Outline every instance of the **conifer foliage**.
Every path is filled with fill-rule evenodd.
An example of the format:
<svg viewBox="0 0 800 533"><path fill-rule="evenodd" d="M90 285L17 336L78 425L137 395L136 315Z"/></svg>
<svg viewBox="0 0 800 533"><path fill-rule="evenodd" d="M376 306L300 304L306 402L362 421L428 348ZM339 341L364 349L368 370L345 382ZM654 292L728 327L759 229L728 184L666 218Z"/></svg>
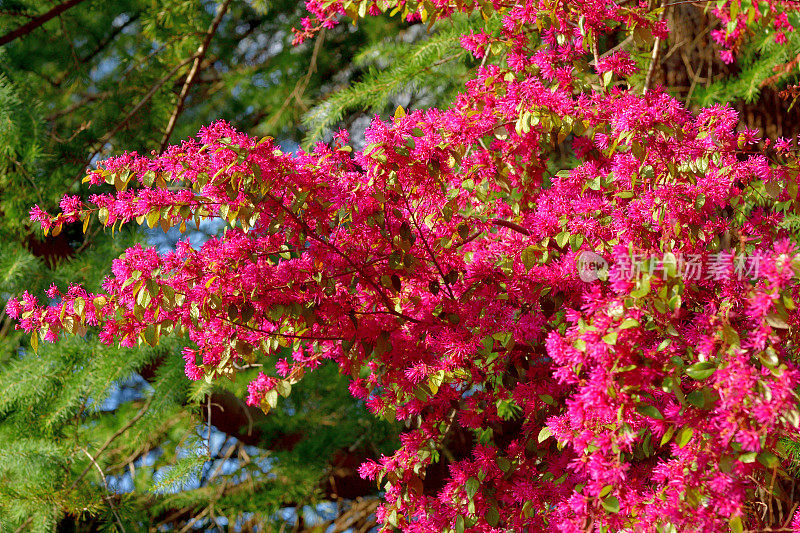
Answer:
<svg viewBox="0 0 800 533"><path fill-rule="evenodd" d="M733 531L790 524L795 506L774 487L793 480L798 427L797 308L800 267L796 238L780 222L798 210L798 163L788 139L776 140L777 152L759 153L755 131L737 128L737 115L719 104L693 114L652 82L651 64L667 31L663 7L607 0L490 2L310 1L297 42L335 25L342 15L356 19L385 12L431 23L463 11L482 16L486 28L462 35L461 44L482 62L449 108L396 113L391 120L371 123L363 151L353 152L345 133L307 153L285 154L268 138L254 139L219 121L203 128L198 136L148 158L133 153L107 160L85 180L114 185L118 192L63 199L57 216L34 207L30 215L48 231L93 217L109 228L133 221L183 228L191 221L220 216L230 227L197 250L184 243L165 257L139 245L128 249L98 292L72 285L57 305L41 305L30 292L8 303L7 312L26 330L48 342L92 326L106 344L157 346L170 333L185 335L193 345L183 351L187 379L214 381L277 353L279 363L250 382L247 402L269 412L326 359L352 378L349 390L377 415L410 424L395 452L360 468L386 491L376 517L387 527L411 531ZM717 2L727 61L755 28L785 31L783 2ZM438 483L428 475L442 459L439 452L460 426L471 431L470 454L450 459L448 474ZM605 52L630 34L639 50ZM769 521L754 501L769 492ZM574 156L566 166L559 154L567 147Z"/></svg>

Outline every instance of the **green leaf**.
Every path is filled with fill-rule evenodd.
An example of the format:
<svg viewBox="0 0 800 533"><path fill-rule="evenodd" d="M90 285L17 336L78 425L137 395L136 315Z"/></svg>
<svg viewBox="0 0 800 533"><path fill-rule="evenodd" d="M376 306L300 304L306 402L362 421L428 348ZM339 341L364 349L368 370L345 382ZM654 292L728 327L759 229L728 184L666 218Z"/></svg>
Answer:
<svg viewBox="0 0 800 533"><path fill-rule="evenodd" d="M702 408L705 403L705 397L701 391L696 390L689 393L686 397L687 401L691 404L697 407Z"/></svg>
<svg viewBox="0 0 800 533"><path fill-rule="evenodd" d="M636 411L646 417L656 419L662 420L663 416L660 412L655 406L649 405L641 405L636 407Z"/></svg>
<svg viewBox="0 0 800 533"><path fill-rule="evenodd" d="M150 228L154 228L160 218L160 212L159 208L149 212L146 216L146 222Z"/></svg>
<svg viewBox="0 0 800 533"><path fill-rule="evenodd" d="M617 341L618 337L618 333L615 331L611 331L601 338L607 344L611 345L615 345Z"/></svg>
<svg viewBox="0 0 800 533"><path fill-rule="evenodd" d="M635 319L631 318L627 318L620 324L619 328L623 330L632 328L640 325L639 321Z"/></svg>
<svg viewBox="0 0 800 533"><path fill-rule="evenodd" d="M513 466L511 462L508 458L501 456L497 456L496 462L501 471L508 473Z"/></svg>
<svg viewBox="0 0 800 533"><path fill-rule="evenodd" d="M784 320L776 313L770 313L766 318L767 323L772 327L776 329L789 329L789 324Z"/></svg>
<svg viewBox="0 0 800 533"><path fill-rule="evenodd" d="M144 331L143 335L144 339L150 346L154 347L158 342L158 337L156 329L153 325L149 325Z"/></svg>
<svg viewBox="0 0 800 533"><path fill-rule="evenodd" d="M729 525L732 533L743 533L744 530L742 520L740 516L736 516L729 520Z"/></svg>
<svg viewBox="0 0 800 533"><path fill-rule="evenodd" d="M538 442L540 443L549 438L553 435L549 427L545 426L540 431L537 438Z"/></svg>
<svg viewBox="0 0 800 533"><path fill-rule="evenodd" d="M700 381L709 378L716 370L716 366L711 362L708 361L704 362L698 362L686 368L686 372L692 379Z"/></svg>
<svg viewBox="0 0 800 533"><path fill-rule="evenodd" d="M73 300L73 312L82 318L84 317L85 301L83 297L78 297Z"/></svg>
<svg viewBox="0 0 800 533"><path fill-rule="evenodd" d="M637 288L631 291L630 295L636 298L640 298L646 296L650 291L650 279L646 277L641 279Z"/></svg>
<svg viewBox="0 0 800 533"><path fill-rule="evenodd" d="M683 448L691 439L694 433L693 428L685 427L679 431L676 442L680 448Z"/></svg>
<svg viewBox="0 0 800 533"><path fill-rule="evenodd" d="M742 463L753 463L756 459L759 453L755 452L749 452L740 455L739 460Z"/></svg>
<svg viewBox="0 0 800 533"><path fill-rule="evenodd" d="M528 271L537 264L537 255L538 247L532 245L523 250L521 254L521 260Z"/></svg>
<svg viewBox="0 0 800 533"><path fill-rule="evenodd" d="M664 446L666 443L670 441L675 431L675 426L670 426L662 437L660 442L660 446Z"/></svg>
<svg viewBox="0 0 800 533"><path fill-rule="evenodd" d="M606 87L611 83L613 75L613 71L610 70L603 73L602 78L603 86Z"/></svg>
<svg viewBox="0 0 800 533"><path fill-rule="evenodd" d="M757 459L761 464L768 468L773 468L779 465L780 461L778 457L773 453L769 451L763 451L758 454Z"/></svg>
<svg viewBox="0 0 800 533"><path fill-rule="evenodd" d="M728 345L738 347L740 344L740 338L737 332L729 325L725 325L723 328L723 339Z"/></svg>
<svg viewBox="0 0 800 533"><path fill-rule="evenodd" d="M240 312L243 323L249 322L253 317L255 310L253 305L249 302L245 302L241 307Z"/></svg>
<svg viewBox="0 0 800 533"><path fill-rule="evenodd" d="M476 477L470 477L465 484L465 489L467 497L471 500L475 495L479 489L480 483Z"/></svg>
<svg viewBox="0 0 800 533"><path fill-rule="evenodd" d="M620 504L618 499L614 496L610 496L600 501L603 507L607 511L615 514L620 511Z"/></svg>
<svg viewBox="0 0 800 533"><path fill-rule="evenodd" d="M700 192L697 196L694 203L695 210L699 210L704 206L706 198L704 194Z"/></svg>
<svg viewBox="0 0 800 533"><path fill-rule="evenodd" d="M285 398L289 396L291 392L291 388L292 388L291 384L287 381L281 380L276 385L276 389L280 396Z"/></svg>
<svg viewBox="0 0 800 533"><path fill-rule="evenodd" d="M269 405L269 407L274 409L277 405L278 399L278 392L276 389L272 389L266 392L264 397L264 401Z"/></svg>
<svg viewBox="0 0 800 533"><path fill-rule="evenodd" d="M443 370L439 370L438 372L430 377L428 381L428 385L431 390L432 394L435 395L441 386L444 381L445 373Z"/></svg>
<svg viewBox="0 0 800 533"><path fill-rule="evenodd" d="M488 508L484 516L485 519L488 524L493 527L499 523L499 513L496 507L493 506Z"/></svg>

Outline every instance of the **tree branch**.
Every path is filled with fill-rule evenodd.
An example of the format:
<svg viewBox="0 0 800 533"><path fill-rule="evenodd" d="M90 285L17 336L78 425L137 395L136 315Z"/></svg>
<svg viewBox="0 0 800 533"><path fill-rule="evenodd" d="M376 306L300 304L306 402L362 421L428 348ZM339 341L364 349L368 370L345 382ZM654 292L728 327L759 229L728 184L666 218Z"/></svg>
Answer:
<svg viewBox="0 0 800 533"><path fill-rule="evenodd" d="M530 236L530 232L525 228L513 222L504 220L499 218L495 218L491 220L497 225L505 227L527 236Z"/></svg>
<svg viewBox="0 0 800 533"><path fill-rule="evenodd" d="M308 69L304 77L299 80L290 94L286 98L277 112L269 121L269 127L272 128L277 122L285 111L293 98L302 108L304 106L300 98L305 91L312 75L317 69L316 63L319 51L321 48L325 38L325 29L323 28L317 36Z"/></svg>
<svg viewBox="0 0 800 533"><path fill-rule="evenodd" d="M655 71L657 65L659 61L659 57L661 46L661 37L657 37L654 42L653 49L651 55L651 59L644 83L643 94L645 94L649 91ZM667 10L666 1L662 0L661 5L662 12L660 18L661 22L665 19Z"/></svg>
<svg viewBox="0 0 800 533"><path fill-rule="evenodd" d="M191 69L182 87L177 104L170 118L163 136L160 147L160 151L164 151L168 145L170 137L174 130L177 119L183 110L188 93L191 87L194 83L200 70L201 63L205 57L210 43L217 30L226 11L230 3L230 0L225 0L219 7L215 16L207 32L203 41L194 56L195 59Z"/></svg>
<svg viewBox="0 0 800 533"><path fill-rule="evenodd" d="M34 18L27 23L12 31L0 37L0 46L7 44L31 32L44 24L50 20L58 16L65 11L83 2L85 0L67 0L67 1L54 7L49 11L39 16Z"/></svg>

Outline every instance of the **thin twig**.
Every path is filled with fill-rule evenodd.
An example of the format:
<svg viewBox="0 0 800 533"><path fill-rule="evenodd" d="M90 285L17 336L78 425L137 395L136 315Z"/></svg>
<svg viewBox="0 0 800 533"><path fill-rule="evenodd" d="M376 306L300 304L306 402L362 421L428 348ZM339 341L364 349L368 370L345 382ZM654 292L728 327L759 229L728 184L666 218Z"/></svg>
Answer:
<svg viewBox="0 0 800 533"><path fill-rule="evenodd" d="M105 442L98 450L92 458L94 462L107 449L110 444L131 427L146 413L152 401L153 397L151 395L134 417L131 418L126 425L122 427L109 437ZM67 493L71 492L86 475L91 470L92 464L89 464L74 481L67 491Z"/></svg>
<svg viewBox="0 0 800 533"><path fill-rule="evenodd" d="M593 34L592 35L591 48L592 50L594 65L601 87L603 86L603 77L602 73L598 70L600 58L599 56L598 49L597 37Z"/></svg>
<svg viewBox="0 0 800 533"><path fill-rule="evenodd" d="M46 122L53 121L63 116L67 115L88 104L96 100L104 99L115 94L111 91L104 91L99 93L85 96L84 98L72 104L61 110L55 112L45 117Z"/></svg>
<svg viewBox="0 0 800 533"><path fill-rule="evenodd" d="M220 473L222 469L233 453L237 448L237 443L232 443L228 448L228 450L225 454L221 459L218 466L214 469L208 477L207 480L209 483L215 479ZM222 487L224 491L224 483ZM222 496L221 492L218 496Z"/></svg>
<svg viewBox="0 0 800 533"><path fill-rule="evenodd" d="M410 200L403 189L401 183L400 188L404 199L412 222L416 228L424 247L436 268L448 292L451 299L455 299L452 287L449 281L431 248L413 211Z"/></svg>
<svg viewBox="0 0 800 533"><path fill-rule="evenodd" d="M270 120L268 124L270 128L278 121L288 106L293 98L300 104L301 108L305 107L299 98L305 91L312 75L316 70L316 64L319 51L321 49L325 36L325 28L317 36L308 69L304 77L299 80L290 94L286 98L277 112Z"/></svg>
<svg viewBox="0 0 800 533"><path fill-rule="evenodd" d="M99 154L105 144L117 133L124 128L129 120L149 102L160 88L168 81L183 67L192 61L195 57L194 55L182 61L156 83L148 92L124 118L119 121L116 127L105 134L99 141L99 147L93 152L89 158L89 162Z"/></svg>
<svg viewBox="0 0 800 533"><path fill-rule="evenodd" d="M87 450L83 448L79 448L87 456L97 469L102 479L105 490L108 492L108 486L105 474L100 466L97 462ZM126 531L119 515L114 505L110 494L106 493L105 498L109 505L117 521L122 532L126 533Z"/></svg>
<svg viewBox="0 0 800 533"><path fill-rule="evenodd" d="M13 156L9 158L18 168L21 174L30 184L36 193L41 203L44 204L44 199L32 176L28 172L22 163L18 161Z"/></svg>
<svg viewBox="0 0 800 533"><path fill-rule="evenodd" d="M307 71L304 77L301 81L295 88L293 92L296 101L301 108L305 108L305 104L300 100L300 96L304 93L313 74L317 69L317 61L318 55L324 41L325 34L323 29L316 40L308 70Z"/></svg>
<svg viewBox="0 0 800 533"><path fill-rule="evenodd" d="M79 67L79 62L77 52L74 45L74 42L64 21L63 17L58 16L59 22L63 35L65 36L70 48L72 57L76 71Z"/></svg>
<svg viewBox="0 0 800 533"><path fill-rule="evenodd" d="M184 533L190 529L191 529L193 525L209 512L210 508L211 507L207 507L188 522L183 528L179 530L179 533Z"/></svg>
<svg viewBox="0 0 800 533"><path fill-rule="evenodd" d="M332 243L327 241L312 230L304 220L275 196L267 192L264 197L269 199L278 207L295 220L298 225L300 225L307 237L318 242L340 256L355 270L362 276L362 279L374 289L383 302L390 314L414 323L419 323L419 320L394 310L394 306L387 296L376 282L364 272L363 267L359 267L354 261L350 255L342 251Z"/></svg>
<svg viewBox="0 0 800 533"><path fill-rule="evenodd" d="M90 61L100 53L121 33L130 25L137 21L140 17L140 13L136 13L124 23L118 26L114 27L112 31L102 39L98 43L93 50L83 57L78 59L79 64L84 64ZM62 72L54 81L58 87L70 75L75 73L68 69Z"/></svg>
<svg viewBox="0 0 800 533"><path fill-rule="evenodd" d="M22 523L18 529L16 529L14 533L20 533L26 529L30 524L33 520L33 516L30 516L26 521Z"/></svg>
<svg viewBox="0 0 800 533"><path fill-rule="evenodd" d="M169 139L174 130L177 119L183 110L188 93L195 81L212 39L215 34L230 3L230 0L225 0L219 7L214 19L209 27L204 39L194 56L194 62L190 71L183 85L175 108L169 120L160 145L160 150L164 151L169 143Z"/></svg>

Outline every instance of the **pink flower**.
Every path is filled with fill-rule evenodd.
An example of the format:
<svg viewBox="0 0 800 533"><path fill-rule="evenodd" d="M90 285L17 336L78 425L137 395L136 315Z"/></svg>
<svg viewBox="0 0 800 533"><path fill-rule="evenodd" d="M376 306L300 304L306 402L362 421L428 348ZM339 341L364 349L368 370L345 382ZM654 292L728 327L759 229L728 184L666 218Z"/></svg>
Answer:
<svg viewBox="0 0 800 533"><path fill-rule="evenodd" d="M60 292L58 288L55 284L51 284L49 288L47 289L46 293L49 298L54 299L59 297L60 296Z"/></svg>
<svg viewBox="0 0 800 533"><path fill-rule="evenodd" d="M5 308L5 312L13 319L18 319L22 312L22 306L19 300L12 298L8 300Z"/></svg>
<svg viewBox="0 0 800 533"><path fill-rule="evenodd" d="M614 53L598 60L595 66L596 71L600 74L610 71L622 77L626 77L638 71L635 61L631 58L629 53L625 51L618 51Z"/></svg>
<svg viewBox="0 0 800 533"><path fill-rule="evenodd" d="M37 205L34 205L30 210L30 220L34 222L39 222L43 229L48 230L52 227L51 216Z"/></svg>

